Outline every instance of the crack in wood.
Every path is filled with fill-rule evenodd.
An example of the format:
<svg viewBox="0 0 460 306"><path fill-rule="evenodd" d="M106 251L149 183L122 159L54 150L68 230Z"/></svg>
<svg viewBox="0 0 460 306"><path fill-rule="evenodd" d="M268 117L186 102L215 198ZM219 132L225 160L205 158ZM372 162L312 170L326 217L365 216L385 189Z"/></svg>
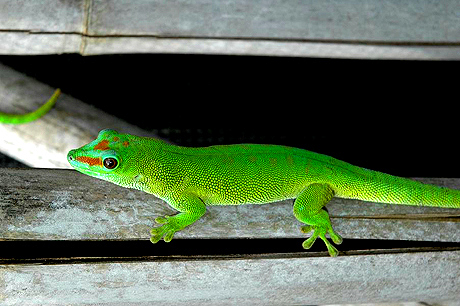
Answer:
<svg viewBox="0 0 460 306"><path fill-rule="evenodd" d="M78 35L84 38L92 39L93 38L97 39L102 38L143 38L166 39L189 40L215 40L238 41L255 41L268 42L291 43L312 43L335 44L358 45L381 46L406 46L451 47L455 47L460 46L460 42L450 41L392 41L370 40L358 40L336 39L320 39L298 38L255 37L246 37L236 36L232 37L212 36L192 36L148 34L90 34L87 27L83 27L83 32L73 31L64 32L62 31L53 31L14 29L0 29L0 33L23 33L33 35Z"/></svg>

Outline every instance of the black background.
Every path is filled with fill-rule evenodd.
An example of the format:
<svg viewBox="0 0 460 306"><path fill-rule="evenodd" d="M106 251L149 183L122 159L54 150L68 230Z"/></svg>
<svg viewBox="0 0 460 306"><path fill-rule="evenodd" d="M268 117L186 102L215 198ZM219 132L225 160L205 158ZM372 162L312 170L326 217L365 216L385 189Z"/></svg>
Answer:
<svg viewBox="0 0 460 306"><path fill-rule="evenodd" d="M66 93L181 145L199 146L245 142L290 145L330 155L357 165L401 176L457 177L460 172L460 165L457 161L458 123L458 81L455 74L460 66L459 62L437 61L397 61L238 56L190 55L169 55L163 54L84 56L69 54L46 56L0 56L1 62L54 87L59 87Z"/></svg>
<svg viewBox="0 0 460 306"><path fill-rule="evenodd" d="M144 55L124 55L84 56L69 54L46 56L0 56L0 62L73 96L180 145L199 146L247 142L280 144L298 147L333 156L356 165L400 176L415 177L458 177L460 170L458 158L458 80L459 62L439 61L399 61L233 56L148 54ZM301 251L300 243L296 242L296 250ZM318 242L321 251L326 248Z"/></svg>

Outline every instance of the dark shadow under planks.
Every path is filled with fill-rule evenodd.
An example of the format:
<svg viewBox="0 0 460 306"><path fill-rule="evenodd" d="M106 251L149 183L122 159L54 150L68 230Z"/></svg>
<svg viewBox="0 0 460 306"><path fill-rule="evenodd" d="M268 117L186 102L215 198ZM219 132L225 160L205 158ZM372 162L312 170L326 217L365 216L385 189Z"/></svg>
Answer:
<svg viewBox="0 0 460 306"><path fill-rule="evenodd" d="M0 169L0 239L7 240L23 239L44 240L104 240L147 239L155 217L175 213L166 203L152 195L139 191L120 187L113 184L84 175L72 170L28 169ZM397 205L385 205L352 200L334 199L327 207L331 215L334 228L345 238L460 242L460 209L446 209ZM306 236L299 231L300 224L292 214L292 200L264 205L210 206L205 216L191 226L176 234L176 238L302 238ZM455 188L460 187L460 179L424 179L423 181Z"/></svg>

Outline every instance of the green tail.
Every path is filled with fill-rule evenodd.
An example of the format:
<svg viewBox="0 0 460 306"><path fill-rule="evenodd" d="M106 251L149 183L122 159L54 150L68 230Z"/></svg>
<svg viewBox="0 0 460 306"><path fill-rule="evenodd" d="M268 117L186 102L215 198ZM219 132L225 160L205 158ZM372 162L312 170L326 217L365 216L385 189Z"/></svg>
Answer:
<svg viewBox="0 0 460 306"><path fill-rule="evenodd" d="M21 124L30 122L35 120L41 117L47 113L54 105L61 92L60 89L56 89L56 90L50 99L46 103L36 110L32 112L24 114L9 114L0 112L0 123L15 124Z"/></svg>
<svg viewBox="0 0 460 306"><path fill-rule="evenodd" d="M357 196L355 198L374 202L406 205L423 206L450 208L460 208L460 190L456 190L424 183L408 179L372 171L369 172L365 179L360 179L359 189L355 190Z"/></svg>

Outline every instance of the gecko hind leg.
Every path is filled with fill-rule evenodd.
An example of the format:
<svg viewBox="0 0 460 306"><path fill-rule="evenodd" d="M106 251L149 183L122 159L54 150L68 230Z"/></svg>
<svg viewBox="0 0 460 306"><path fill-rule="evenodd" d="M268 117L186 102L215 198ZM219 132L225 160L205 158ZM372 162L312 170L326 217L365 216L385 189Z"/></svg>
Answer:
<svg viewBox="0 0 460 306"><path fill-rule="evenodd" d="M302 247L309 250L319 236L324 242L330 255L334 257L338 255L337 249L330 243L326 237L328 233L335 244L339 244L343 241L342 237L333 230L328 213L323 208L330 200L334 196L334 192L330 186L326 184L315 184L308 185L297 198L294 203L293 211L294 215L298 220L308 225L300 227L302 232L307 233L313 230L312 236L303 242Z"/></svg>

